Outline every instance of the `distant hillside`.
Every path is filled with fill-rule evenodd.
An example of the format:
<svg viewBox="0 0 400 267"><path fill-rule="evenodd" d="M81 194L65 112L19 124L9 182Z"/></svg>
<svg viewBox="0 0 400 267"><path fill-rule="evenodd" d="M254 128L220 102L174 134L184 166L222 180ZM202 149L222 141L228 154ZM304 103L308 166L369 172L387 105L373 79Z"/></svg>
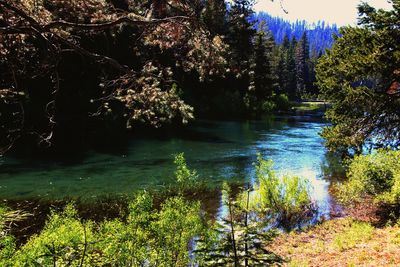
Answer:
<svg viewBox="0 0 400 267"><path fill-rule="evenodd" d="M303 21L290 22L281 18L277 17L273 17L266 13L260 12L254 16L254 21L257 27L260 21L265 21L269 29L272 33L277 43L281 44L286 34L291 39L294 35L298 41L300 39L304 31L307 31L310 45L310 50L319 52L331 47L334 41L332 36L334 33L338 35L338 28L336 24L331 25L324 22L325 21L320 21L314 24L310 24L303 20Z"/></svg>

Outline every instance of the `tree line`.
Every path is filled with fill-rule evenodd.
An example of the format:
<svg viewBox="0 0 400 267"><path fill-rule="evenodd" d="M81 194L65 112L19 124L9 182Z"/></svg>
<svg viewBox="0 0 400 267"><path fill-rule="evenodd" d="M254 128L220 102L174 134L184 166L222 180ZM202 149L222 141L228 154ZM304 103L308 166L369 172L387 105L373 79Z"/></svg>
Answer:
<svg viewBox="0 0 400 267"><path fill-rule="evenodd" d="M286 35L291 39L294 35L299 41L304 32L307 32L309 39L310 46L310 50L318 53L323 52L327 49L331 48L334 42L334 35L339 33L338 25L334 24L330 24L323 21L319 21L312 23L307 22L303 20L297 20L294 22L287 21L283 18L277 17L272 16L265 12L260 12L255 14L253 18L256 24L261 21L265 21L267 24L269 29L272 33L278 44L282 44L282 43Z"/></svg>

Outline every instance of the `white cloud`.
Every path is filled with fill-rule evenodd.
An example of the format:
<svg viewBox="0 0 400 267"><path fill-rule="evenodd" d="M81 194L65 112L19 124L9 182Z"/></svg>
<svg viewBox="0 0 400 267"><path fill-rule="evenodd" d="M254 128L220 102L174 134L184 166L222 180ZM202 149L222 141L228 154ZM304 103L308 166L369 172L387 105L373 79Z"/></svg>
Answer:
<svg viewBox="0 0 400 267"><path fill-rule="evenodd" d="M289 14L285 14L280 5L279 0L274 0L274 3L270 0L258 0L258 2L255 6L255 11L264 11L274 16L278 16L291 21L300 20L305 20L311 23L319 20L323 20L330 23L335 23L341 26L344 25L355 25L357 16L357 6L363 1L359 0L282 0L282 4ZM377 8L390 9L392 5L386 0L366 0L364 1Z"/></svg>

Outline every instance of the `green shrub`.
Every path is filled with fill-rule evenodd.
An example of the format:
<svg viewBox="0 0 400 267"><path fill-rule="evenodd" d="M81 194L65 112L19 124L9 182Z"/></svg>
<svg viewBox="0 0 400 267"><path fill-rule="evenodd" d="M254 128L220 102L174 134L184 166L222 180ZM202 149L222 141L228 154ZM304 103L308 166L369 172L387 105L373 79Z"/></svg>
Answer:
<svg viewBox="0 0 400 267"><path fill-rule="evenodd" d="M52 212L43 230L37 235L32 236L28 241L15 255L14 260L17 266L64 266L69 265L76 266L92 264L95 256L92 247L88 248L89 245L95 241L95 236L93 232L93 222L82 223L78 218L77 213L72 204L68 204L62 213Z"/></svg>
<svg viewBox="0 0 400 267"><path fill-rule="evenodd" d="M285 111L289 110L291 106L288 96L285 94L280 94L276 96L275 101L276 105L276 109L280 111Z"/></svg>
<svg viewBox="0 0 400 267"><path fill-rule="evenodd" d="M11 256L14 254L16 248L15 241L13 237L9 235L9 230L7 226L7 222L9 221L9 209L3 206L0 206L0 266L12 266Z"/></svg>
<svg viewBox="0 0 400 267"><path fill-rule="evenodd" d="M203 226L199 202L186 202L181 196L168 199L162 204L158 212L153 205L153 199L147 192L139 195L129 204L129 213L126 220L117 219L96 224L91 221L83 221L78 217L77 212L72 204L67 205L63 212L52 212L43 230L38 234L31 237L19 250L15 250L15 242L11 239L1 239L0 266L166 266L187 266L192 260L189 256L189 243L203 231Z"/></svg>
<svg viewBox="0 0 400 267"><path fill-rule="evenodd" d="M316 209L316 204L311 201L311 197L309 191L310 186L308 180L293 176L288 176L278 177L272 167L272 161L263 160L260 154L258 156L258 163L256 166L256 176L258 180L258 186L255 187L251 202L253 207L270 217L274 218L280 225L287 229L300 226L302 222L303 222L311 217Z"/></svg>
<svg viewBox="0 0 400 267"><path fill-rule="evenodd" d="M354 157L349 166L347 174L348 179L349 180L338 186L338 199L343 203L347 204L352 202L359 201L366 195L370 195L374 197L378 200L390 203L399 203L400 197L400 151L386 150L382 149L375 151L368 155L359 155Z"/></svg>
<svg viewBox="0 0 400 267"><path fill-rule="evenodd" d="M273 111L275 111L277 106L275 102L271 100L266 100L262 105L262 111L265 113L269 113Z"/></svg>
<svg viewBox="0 0 400 267"><path fill-rule="evenodd" d="M196 171L197 170L190 170L187 165L184 155L184 153L179 153L181 154L176 155L174 161L175 166L176 164L175 176L176 182L180 190L190 189L198 185L198 175Z"/></svg>

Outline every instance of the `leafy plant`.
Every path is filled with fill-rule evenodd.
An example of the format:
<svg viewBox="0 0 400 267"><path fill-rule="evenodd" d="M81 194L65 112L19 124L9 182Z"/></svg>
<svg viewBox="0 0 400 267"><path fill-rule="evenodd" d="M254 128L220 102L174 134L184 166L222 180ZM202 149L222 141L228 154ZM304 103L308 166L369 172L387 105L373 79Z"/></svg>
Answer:
<svg viewBox="0 0 400 267"><path fill-rule="evenodd" d="M176 181L178 185L180 190L190 189L198 185L198 175L196 171L197 170L190 170L187 165L184 155L184 153L180 153L175 156L174 163L176 165L175 176Z"/></svg>
<svg viewBox="0 0 400 267"><path fill-rule="evenodd" d="M378 200L389 203L399 203L400 199L400 152L391 150L380 149L372 152L371 154L365 155L359 155L354 157L349 166L347 174L348 179L349 180L338 186L338 199L343 203L347 204L352 202L359 201L366 195L372 195Z"/></svg>
<svg viewBox="0 0 400 267"><path fill-rule="evenodd" d="M26 244L17 250L11 237L1 239L0 266L135 266L187 266L192 260L189 255L189 245L192 239L203 231L203 226L199 203L188 202L179 197L167 199L161 206L159 212L155 209L151 195L145 192L138 195L129 205L129 213L126 220L117 219L97 224L91 221L84 221L79 218L76 210L72 204L67 205L62 213L52 212L43 230L38 234L31 237Z"/></svg>
<svg viewBox="0 0 400 267"><path fill-rule="evenodd" d="M285 94L278 94L277 96L276 94L275 101L276 105L276 109L280 111L287 111L289 110L291 106L288 96Z"/></svg>
<svg viewBox="0 0 400 267"><path fill-rule="evenodd" d="M272 168L273 163L270 161L263 160L260 154L258 154L258 162L255 166L258 183L251 197L251 206L255 209L264 214L268 218L275 220L280 225L288 230L294 227L299 227L304 222L312 217L316 208L316 204L311 201L311 197L309 191L310 186L307 180L292 176L288 176L278 177L274 170Z"/></svg>
<svg viewBox="0 0 400 267"><path fill-rule="evenodd" d="M130 204L128 219L126 224L119 220L104 223L101 228L102 238L102 243L106 264L124 266L130 265L137 266L187 266L191 260L188 247L191 240L202 231L203 226L200 211L200 207L198 203L190 203L178 197L168 199L162 204L159 212L154 211L153 200L150 194L144 193L137 196L136 200Z"/></svg>

